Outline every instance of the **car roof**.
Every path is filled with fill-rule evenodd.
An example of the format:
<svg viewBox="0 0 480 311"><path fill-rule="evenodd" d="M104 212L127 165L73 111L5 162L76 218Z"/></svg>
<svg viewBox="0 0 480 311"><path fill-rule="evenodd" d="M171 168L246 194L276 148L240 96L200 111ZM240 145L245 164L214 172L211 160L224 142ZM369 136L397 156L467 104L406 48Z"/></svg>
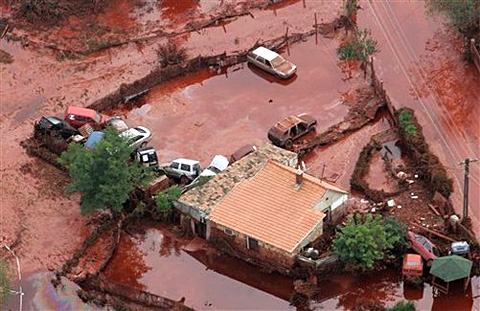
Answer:
<svg viewBox="0 0 480 311"><path fill-rule="evenodd" d="M74 106L69 106L67 109L67 114L70 114L94 118L97 116L97 112L96 111L92 109Z"/></svg>
<svg viewBox="0 0 480 311"><path fill-rule="evenodd" d="M293 126L299 123L303 122L304 121L297 116L293 115L291 116L289 116L282 120L276 123L274 127L283 132L288 130L289 129Z"/></svg>
<svg viewBox="0 0 480 311"><path fill-rule="evenodd" d="M172 161L173 162L177 162L185 164L192 165L199 164L199 161L188 159L183 158L179 158Z"/></svg>
<svg viewBox="0 0 480 311"><path fill-rule="evenodd" d="M264 47L258 47L258 48L252 51L252 53L258 56L260 56L268 61L270 61L279 56L279 54Z"/></svg>

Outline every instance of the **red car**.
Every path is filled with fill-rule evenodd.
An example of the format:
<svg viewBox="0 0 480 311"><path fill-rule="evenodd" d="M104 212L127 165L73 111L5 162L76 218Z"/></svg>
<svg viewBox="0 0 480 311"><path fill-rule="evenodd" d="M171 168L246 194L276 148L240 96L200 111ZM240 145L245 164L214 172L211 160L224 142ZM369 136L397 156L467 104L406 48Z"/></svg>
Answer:
<svg viewBox="0 0 480 311"><path fill-rule="evenodd" d="M411 231L408 231L407 236L407 240L411 248L417 252L427 262L427 266L431 266L433 260L439 256L439 251L435 244L433 243L425 237L421 235L415 233Z"/></svg>
<svg viewBox="0 0 480 311"><path fill-rule="evenodd" d="M73 106L69 106L65 114L65 121L75 128L79 128L86 124L89 124L96 129L100 129L102 125L107 121L108 117L99 113L92 109Z"/></svg>

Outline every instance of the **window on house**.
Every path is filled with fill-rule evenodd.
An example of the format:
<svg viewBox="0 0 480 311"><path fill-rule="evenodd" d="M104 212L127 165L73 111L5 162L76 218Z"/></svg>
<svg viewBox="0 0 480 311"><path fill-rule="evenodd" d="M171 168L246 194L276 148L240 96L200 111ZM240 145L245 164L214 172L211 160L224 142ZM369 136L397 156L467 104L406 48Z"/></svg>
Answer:
<svg viewBox="0 0 480 311"><path fill-rule="evenodd" d="M247 248L253 250L258 250L259 246L258 241L256 239L249 237L247 237Z"/></svg>

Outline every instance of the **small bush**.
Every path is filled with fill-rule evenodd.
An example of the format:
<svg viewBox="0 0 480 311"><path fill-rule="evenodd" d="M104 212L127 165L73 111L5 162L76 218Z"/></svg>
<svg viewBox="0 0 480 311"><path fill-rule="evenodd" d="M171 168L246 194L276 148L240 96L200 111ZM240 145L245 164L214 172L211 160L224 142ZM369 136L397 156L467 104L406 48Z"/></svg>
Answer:
<svg viewBox="0 0 480 311"><path fill-rule="evenodd" d="M342 45L337 49L337 54L341 60L358 60L363 62L367 61L369 57L378 51L377 45L377 41L371 38L371 34L369 30L365 29L363 30L358 30L353 40Z"/></svg>
<svg viewBox="0 0 480 311"><path fill-rule="evenodd" d="M388 308L387 311L415 311L416 309L414 303L410 301L398 301L392 308Z"/></svg>
<svg viewBox="0 0 480 311"><path fill-rule="evenodd" d="M182 47L178 47L174 42L168 42L167 44L159 46L157 53L158 59L162 67L165 67L169 65L174 65L179 64L185 61L187 56L186 49Z"/></svg>
<svg viewBox="0 0 480 311"><path fill-rule="evenodd" d="M4 304L9 293L10 283L8 276L7 266L6 262L0 259L0 307Z"/></svg>
<svg viewBox="0 0 480 311"><path fill-rule="evenodd" d="M157 211L162 214L165 215L169 214L173 209L173 202L177 200L180 196L182 192L181 188L177 186L174 186L159 194L155 197L155 200Z"/></svg>

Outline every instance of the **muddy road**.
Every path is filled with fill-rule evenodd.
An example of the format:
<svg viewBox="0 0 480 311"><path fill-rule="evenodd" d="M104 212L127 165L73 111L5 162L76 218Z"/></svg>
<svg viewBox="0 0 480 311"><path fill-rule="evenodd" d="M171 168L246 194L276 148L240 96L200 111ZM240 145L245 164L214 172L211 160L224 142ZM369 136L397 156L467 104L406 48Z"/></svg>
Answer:
<svg viewBox="0 0 480 311"><path fill-rule="evenodd" d="M358 12L358 25L362 28L370 28L374 37L378 40L380 52L374 56L378 74L384 81L384 86L396 107L407 106L414 109L424 129L424 133L433 151L441 160L454 180L454 192L452 196L456 212L462 214L463 184L463 167L458 164L467 157L480 158L480 107L478 103L480 99L480 76L473 64L469 65L464 62L462 54L462 38L453 30L444 25L445 21L441 16L431 16L426 13L424 2L380 1L375 2L363 1L360 5L364 8ZM470 192L470 213L476 234L480 234L480 165L473 163L471 167Z"/></svg>

